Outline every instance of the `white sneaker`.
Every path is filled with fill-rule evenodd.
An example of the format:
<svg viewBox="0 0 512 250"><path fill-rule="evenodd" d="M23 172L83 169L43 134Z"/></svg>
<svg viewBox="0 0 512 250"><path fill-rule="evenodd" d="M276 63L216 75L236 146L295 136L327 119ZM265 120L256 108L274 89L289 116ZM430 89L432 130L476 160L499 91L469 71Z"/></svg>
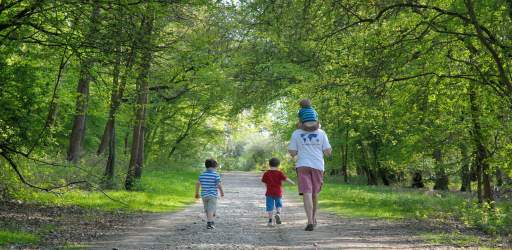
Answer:
<svg viewBox="0 0 512 250"><path fill-rule="evenodd" d="M281 221L280 214L276 214L275 217L276 224L281 224L282 222Z"/></svg>

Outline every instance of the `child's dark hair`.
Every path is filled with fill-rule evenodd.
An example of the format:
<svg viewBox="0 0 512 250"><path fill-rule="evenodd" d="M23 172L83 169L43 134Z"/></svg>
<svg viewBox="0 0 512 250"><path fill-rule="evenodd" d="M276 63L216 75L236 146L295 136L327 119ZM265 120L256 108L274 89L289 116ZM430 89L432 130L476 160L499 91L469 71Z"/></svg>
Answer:
<svg viewBox="0 0 512 250"><path fill-rule="evenodd" d="M311 101L308 99L302 99L299 104L300 104L301 108L306 108L311 107Z"/></svg>
<svg viewBox="0 0 512 250"><path fill-rule="evenodd" d="M218 164L214 159L208 159L206 160L205 161L205 167L208 168L216 168Z"/></svg>
<svg viewBox="0 0 512 250"><path fill-rule="evenodd" d="M271 158L269 161L269 165L272 167L278 167L280 164L280 160L276 158Z"/></svg>

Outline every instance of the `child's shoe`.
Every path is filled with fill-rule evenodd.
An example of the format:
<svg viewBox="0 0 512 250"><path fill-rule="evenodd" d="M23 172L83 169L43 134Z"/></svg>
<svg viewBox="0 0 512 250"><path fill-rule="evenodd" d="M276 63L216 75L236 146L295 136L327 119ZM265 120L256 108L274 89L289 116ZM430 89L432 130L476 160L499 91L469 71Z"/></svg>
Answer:
<svg viewBox="0 0 512 250"><path fill-rule="evenodd" d="M280 215L278 212L275 216L276 225L277 224L282 224L281 220Z"/></svg>
<svg viewBox="0 0 512 250"><path fill-rule="evenodd" d="M273 225L272 219L269 219L267 225L267 226L272 227Z"/></svg>
<svg viewBox="0 0 512 250"><path fill-rule="evenodd" d="M214 222L207 222L207 229L215 229Z"/></svg>

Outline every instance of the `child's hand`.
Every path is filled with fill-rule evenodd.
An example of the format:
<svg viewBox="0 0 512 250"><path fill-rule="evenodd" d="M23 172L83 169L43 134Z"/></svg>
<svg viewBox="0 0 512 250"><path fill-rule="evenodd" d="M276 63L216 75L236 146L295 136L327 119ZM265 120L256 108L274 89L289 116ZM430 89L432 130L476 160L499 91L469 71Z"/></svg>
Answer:
<svg viewBox="0 0 512 250"><path fill-rule="evenodd" d="M197 192L195 195L196 200L197 199L199 199L199 194Z"/></svg>
<svg viewBox="0 0 512 250"><path fill-rule="evenodd" d="M224 192L221 192L221 197L224 197Z"/></svg>

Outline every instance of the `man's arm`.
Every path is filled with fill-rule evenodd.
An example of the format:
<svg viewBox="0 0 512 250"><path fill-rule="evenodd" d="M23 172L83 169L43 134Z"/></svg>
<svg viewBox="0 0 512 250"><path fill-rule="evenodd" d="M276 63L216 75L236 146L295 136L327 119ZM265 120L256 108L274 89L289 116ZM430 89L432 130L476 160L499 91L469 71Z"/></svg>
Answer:
<svg viewBox="0 0 512 250"><path fill-rule="evenodd" d="M223 188L220 182L217 186L220 192L221 197L224 197L224 193Z"/></svg>
<svg viewBox="0 0 512 250"><path fill-rule="evenodd" d="M332 154L332 148L329 142L329 140L326 133L325 132L321 133L323 134L324 139L322 147L324 155L330 157Z"/></svg>
<svg viewBox="0 0 512 250"><path fill-rule="evenodd" d="M288 150L289 154L293 157L295 157L296 156L298 151L296 150Z"/></svg>
<svg viewBox="0 0 512 250"><path fill-rule="evenodd" d="M199 181L196 183L195 192L195 198L198 199L199 197L200 182Z"/></svg>
<svg viewBox="0 0 512 250"><path fill-rule="evenodd" d="M289 154L293 157L297 156L298 151L298 147L297 142L295 139L296 135L296 133L295 131L292 135L291 139L288 146L288 150Z"/></svg>
<svg viewBox="0 0 512 250"><path fill-rule="evenodd" d="M328 148L328 149L323 150L324 155L327 156L331 156L332 154L332 148Z"/></svg>

